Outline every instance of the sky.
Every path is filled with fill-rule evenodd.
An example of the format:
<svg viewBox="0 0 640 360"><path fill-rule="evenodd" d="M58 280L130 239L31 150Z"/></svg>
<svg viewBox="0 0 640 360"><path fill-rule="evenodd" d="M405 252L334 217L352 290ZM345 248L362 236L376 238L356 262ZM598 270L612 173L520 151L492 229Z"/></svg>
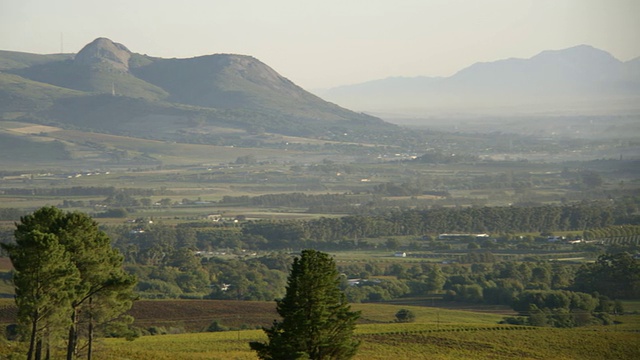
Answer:
<svg viewBox="0 0 640 360"><path fill-rule="evenodd" d="M124 45L132 52L167 58L187 58L218 53L233 53L253 56L297 84L309 90L322 89L397 76L449 76L474 63L510 58L529 58L545 50L557 50L585 44L607 51L623 62L640 56L640 0L180 0L0 0L0 49L44 54L59 53L76 53L97 37L105 37Z"/></svg>

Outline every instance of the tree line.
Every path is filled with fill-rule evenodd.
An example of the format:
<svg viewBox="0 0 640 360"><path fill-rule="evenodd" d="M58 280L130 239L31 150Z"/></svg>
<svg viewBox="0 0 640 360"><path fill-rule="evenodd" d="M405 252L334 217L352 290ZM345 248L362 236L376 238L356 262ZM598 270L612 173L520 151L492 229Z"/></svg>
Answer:
<svg viewBox="0 0 640 360"><path fill-rule="evenodd" d="M74 187L58 188L53 188L49 187L45 188L9 188L1 190L8 195L25 195L48 196L112 196L120 193L132 196L149 196L156 195L161 191L152 189L134 188L97 187L73 186Z"/></svg>
<svg viewBox="0 0 640 360"><path fill-rule="evenodd" d="M248 222L242 226L242 233L265 237L272 248L304 247L309 244L319 244L349 239L380 238L378 237L436 234L451 232L472 233L507 233L532 232L576 231L581 233L588 229L603 228L616 224L623 224L631 222L639 222L637 218L617 213L614 207L596 203L557 206L549 205L534 207L504 207L436 208L425 210L404 210L390 211L385 214L376 216L348 216L337 218L323 218L305 221L293 220Z"/></svg>
<svg viewBox="0 0 640 360"><path fill-rule="evenodd" d="M115 247L121 251L129 263L145 265L158 265L170 257L174 249L184 247L194 251L212 251L222 249L278 250L295 248L340 249L369 248L368 239L401 236L416 236L415 246L426 245L434 249L445 249L450 247L448 243L432 240L438 234L449 232L474 233L490 233L497 241L469 242L468 247L491 249L513 243L514 234L525 232L537 232L541 234L550 234L556 231L571 231L580 238L589 240L612 236L639 236L639 225L615 225L630 220L626 215L620 215L611 207L602 207L597 204L580 204L563 206L482 208L439 208L427 210L399 210L376 216L347 216L339 218L322 218L311 220L252 221L230 224L216 224L209 222L192 222L172 226L160 224L143 224L111 226L102 228L110 235ZM531 235L517 241L520 247L526 246L535 247ZM594 245L584 244L585 249Z"/></svg>

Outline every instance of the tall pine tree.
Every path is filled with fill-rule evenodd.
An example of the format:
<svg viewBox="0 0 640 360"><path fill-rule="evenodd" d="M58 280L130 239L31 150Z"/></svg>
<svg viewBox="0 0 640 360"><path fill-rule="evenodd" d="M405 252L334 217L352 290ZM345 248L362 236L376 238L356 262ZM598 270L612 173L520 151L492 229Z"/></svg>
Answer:
<svg viewBox="0 0 640 360"><path fill-rule="evenodd" d="M70 262L79 274L79 281L67 290L71 293L69 305L66 310L69 324L67 342L67 359L71 360L78 355L79 330L81 309L85 312L93 312L100 307L110 307L117 312L110 311L112 317L129 309L133 298L133 288L136 278L126 273L122 267L123 258L117 250L111 247L110 238L98 228L98 224L87 215L79 212L66 213L54 207L43 207L32 214L22 217L20 223L16 225L15 237L18 245L22 239L28 239L34 231L52 235L67 255ZM90 349L93 330L94 318L90 318L86 323L88 330L84 332L88 339L87 345ZM114 306L113 299L119 299L118 306Z"/></svg>
<svg viewBox="0 0 640 360"><path fill-rule="evenodd" d="M42 342L48 348L49 335L55 332L55 328L68 324L67 311L74 295L74 290L80 280L79 273L71 261L69 255L58 241L55 235L43 233L38 230L34 230L17 239L16 244L2 244L9 254L15 270L13 278L15 289L15 299L18 310L18 322L28 330L28 336L29 346L27 356L28 360L41 358Z"/></svg>
<svg viewBox="0 0 640 360"><path fill-rule="evenodd" d="M353 339L353 332L360 313L350 311L350 307L339 287L340 283L339 275L334 260L324 253L313 250L303 250L301 257L294 260L289 278L285 297L277 302L277 312L282 316L282 321L274 321L273 326L264 330L268 338L268 343L251 342L250 346L264 360L310 359L314 360L349 359L355 355L359 342Z"/></svg>

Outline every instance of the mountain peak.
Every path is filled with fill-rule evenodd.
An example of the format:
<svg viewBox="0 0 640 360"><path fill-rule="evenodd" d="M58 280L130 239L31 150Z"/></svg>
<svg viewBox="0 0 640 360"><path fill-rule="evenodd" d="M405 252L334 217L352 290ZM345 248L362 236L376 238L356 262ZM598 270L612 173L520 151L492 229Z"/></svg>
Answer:
<svg viewBox="0 0 640 360"><path fill-rule="evenodd" d="M610 62L608 63L621 62L608 52L589 45L582 44L568 48L557 50L546 50L531 58L532 60L537 59L548 59L552 58L557 59L562 59L574 62L591 61Z"/></svg>
<svg viewBox="0 0 640 360"><path fill-rule="evenodd" d="M112 41L106 38L97 38L82 49L75 57L75 62L83 65L106 64L118 70L127 72L129 68L129 60L131 56L131 52L123 45Z"/></svg>

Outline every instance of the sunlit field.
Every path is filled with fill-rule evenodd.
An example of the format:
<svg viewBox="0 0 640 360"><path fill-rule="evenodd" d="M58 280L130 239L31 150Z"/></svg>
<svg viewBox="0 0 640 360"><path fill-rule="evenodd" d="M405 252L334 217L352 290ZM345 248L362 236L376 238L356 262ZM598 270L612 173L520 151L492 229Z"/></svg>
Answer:
<svg viewBox="0 0 640 360"><path fill-rule="evenodd" d="M617 325L563 329L498 324L502 315L426 307L379 304L354 304L351 308L363 312L356 333L356 338L362 342L355 359L379 360L388 359L629 359L640 359L640 315L633 314L616 317ZM102 360L193 359L258 359L249 347L249 341L266 341L263 331L255 330L233 330L221 332L172 334L140 337L132 341L121 339L98 339L94 347L94 359ZM396 311L403 308L410 309L416 316L416 321L411 323L394 323ZM2 356L26 344L4 342ZM0 312L5 308L10 305L10 301L1 301ZM636 303L628 301L629 308L633 308ZM183 306L188 306L188 301L182 301ZM248 319L239 320L250 323ZM252 316L250 310L246 316Z"/></svg>

